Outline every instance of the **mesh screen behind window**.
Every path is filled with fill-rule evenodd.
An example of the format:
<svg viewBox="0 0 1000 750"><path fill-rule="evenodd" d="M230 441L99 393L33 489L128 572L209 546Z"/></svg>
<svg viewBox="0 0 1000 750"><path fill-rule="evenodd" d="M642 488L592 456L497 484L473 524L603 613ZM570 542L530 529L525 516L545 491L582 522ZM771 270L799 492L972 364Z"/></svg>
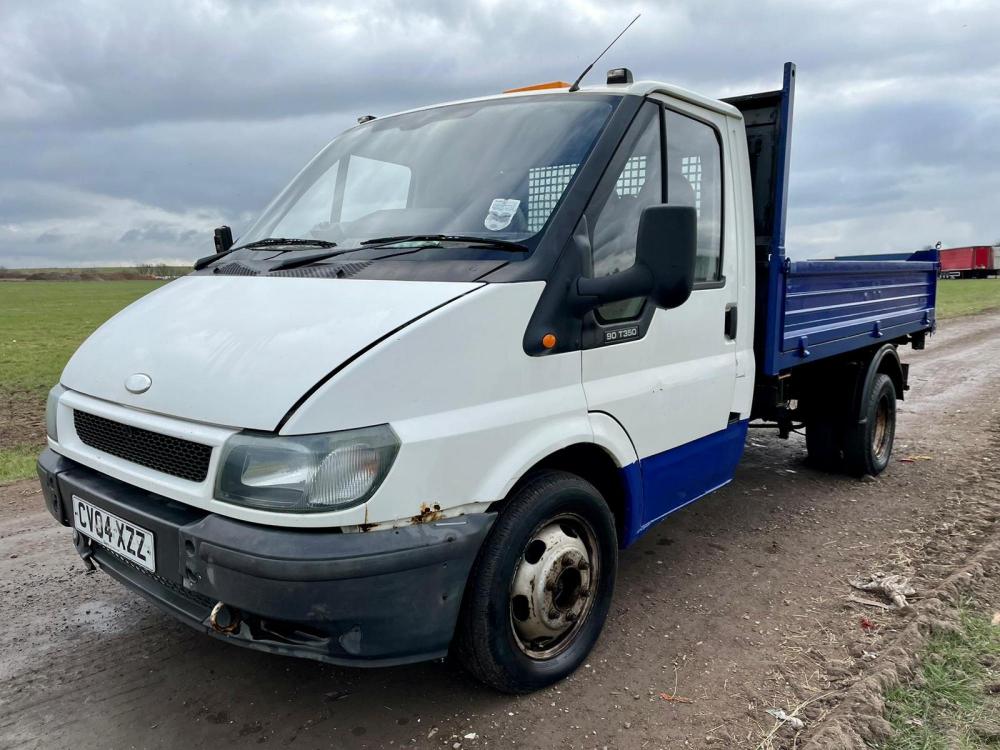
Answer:
<svg viewBox="0 0 1000 750"><path fill-rule="evenodd" d="M537 167L529 169L528 182L528 212L527 221L529 231L536 232L542 228L578 167L576 163L543 167Z"/></svg>
<svg viewBox="0 0 1000 750"><path fill-rule="evenodd" d="M616 183L616 191L619 196L634 196L638 195L645 182L647 167L647 157L643 155L639 156L633 156L628 159Z"/></svg>
<svg viewBox="0 0 1000 750"><path fill-rule="evenodd" d="M681 162L681 173L690 183L694 191L695 199L694 205L700 216L701 204L702 166L701 156L690 156L682 157Z"/></svg>

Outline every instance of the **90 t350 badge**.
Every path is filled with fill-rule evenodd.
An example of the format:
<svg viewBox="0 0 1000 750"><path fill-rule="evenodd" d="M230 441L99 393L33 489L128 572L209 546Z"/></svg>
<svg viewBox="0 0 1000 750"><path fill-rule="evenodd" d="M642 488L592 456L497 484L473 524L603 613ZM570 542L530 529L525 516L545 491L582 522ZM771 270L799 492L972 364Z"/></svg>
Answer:
<svg viewBox="0 0 1000 750"><path fill-rule="evenodd" d="M604 343L612 343L639 337L639 330L638 326L632 325L624 327L604 330Z"/></svg>

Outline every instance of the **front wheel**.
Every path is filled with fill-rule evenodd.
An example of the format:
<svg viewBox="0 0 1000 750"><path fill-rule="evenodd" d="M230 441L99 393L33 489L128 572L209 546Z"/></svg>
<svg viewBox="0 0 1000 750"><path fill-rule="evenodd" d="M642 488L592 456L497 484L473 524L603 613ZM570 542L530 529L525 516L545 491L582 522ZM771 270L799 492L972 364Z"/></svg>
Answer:
<svg viewBox="0 0 1000 750"><path fill-rule="evenodd" d="M545 687L571 674L585 659L601 633L613 594L617 562L617 538L613 516L599 492L589 482L563 471L546 471L529 478L514 494L498 518L479 555L469 579L456 633L455 653L462 665L479 680L506 693L525 693Z"/></svg>

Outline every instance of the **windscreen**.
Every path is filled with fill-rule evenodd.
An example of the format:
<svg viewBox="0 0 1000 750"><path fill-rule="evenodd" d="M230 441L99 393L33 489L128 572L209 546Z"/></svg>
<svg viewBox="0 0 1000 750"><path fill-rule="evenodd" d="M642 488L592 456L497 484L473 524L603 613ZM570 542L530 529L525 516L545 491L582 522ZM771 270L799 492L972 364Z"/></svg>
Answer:
<svg viewBox="0 0 1000 750"><path fill-rule="evenodd" d="M541 231L611 114L616 99L607 96L563 94L512 98L443 106L367 122L335 138L281 193L237 244L242 245L271 237L325 240L346 247L381 237L431 234L464 235L521 242Z"/></svg>

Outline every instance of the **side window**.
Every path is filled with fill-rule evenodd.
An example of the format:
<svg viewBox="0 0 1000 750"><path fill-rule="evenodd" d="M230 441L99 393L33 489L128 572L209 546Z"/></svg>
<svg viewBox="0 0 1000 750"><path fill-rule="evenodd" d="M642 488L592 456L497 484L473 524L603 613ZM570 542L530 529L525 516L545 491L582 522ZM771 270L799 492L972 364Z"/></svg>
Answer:
<svg viewBox="0 0 1000 750"><path fill-rule="evenodd" d="M627 139L623 146L629 154L617 174L605 177L606 182L597 192L597 198L603 201L598 211L588 210L588 217L594 217L591 238L594 277L606 276L629 268L634 264L639 218L644 208L661 203L663 199L663 187L661 171L659 106L647 102L634 127L640 130L638 138ZM644 299L637 298L602 306L597 312L603 321L614 321L635 317L642 310Z"/></svg>
<svg viewBox="0 0 1000 750"><path fill-rule="evenodd" d="M721 153L715 130L707 124L668 110L664 114L667 150L666 166L667 174L667 203L694 206L698 215L697 248L695 282L708 282L721 280L722 240L722 198Z"/></svg>
<svg viewBox="0 0 1000 750"><path fill-rule="evenodd" d="M340 217L340 221L352 221L380 210L406 208L410 188L411 170L404 165L352 155L349 162Z"/></svg>

